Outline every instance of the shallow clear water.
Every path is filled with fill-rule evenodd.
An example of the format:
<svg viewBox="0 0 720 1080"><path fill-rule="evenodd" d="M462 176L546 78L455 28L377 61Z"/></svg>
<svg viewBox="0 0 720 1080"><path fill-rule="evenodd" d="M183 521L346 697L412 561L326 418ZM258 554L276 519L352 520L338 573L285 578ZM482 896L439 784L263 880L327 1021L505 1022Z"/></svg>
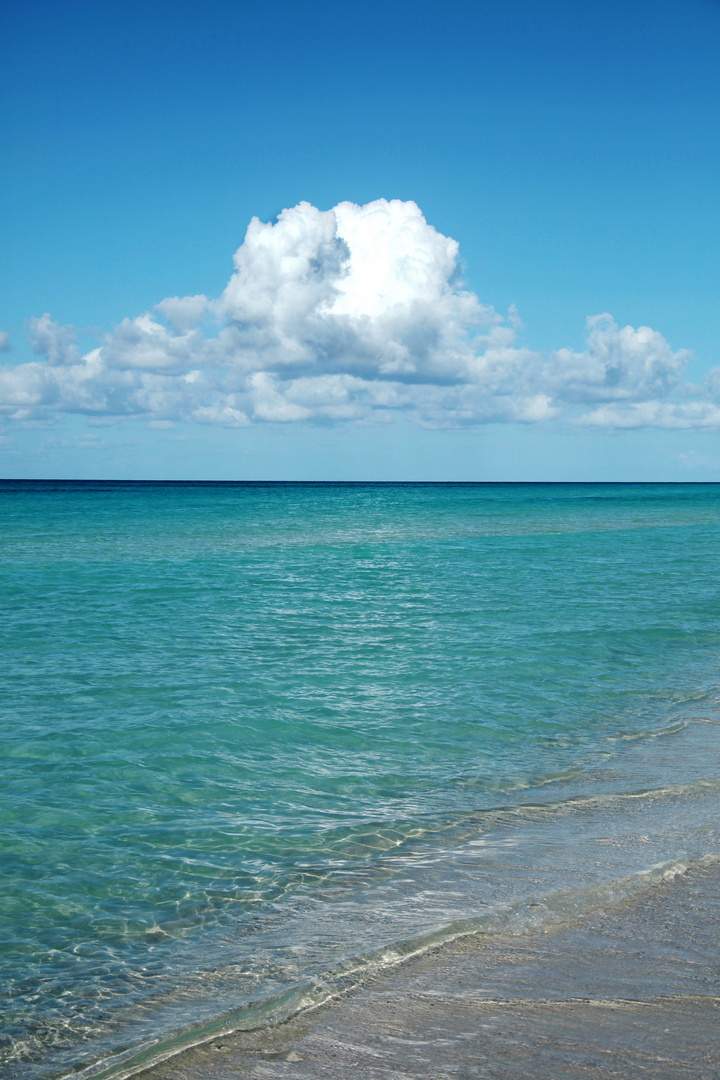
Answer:
<svg viewBox="0 0 720 1080"><path fill-rule="evenodd" d="M554 891L619 879L655 862L717 851L720 600L720 485L240 485L0 482L0 578L2 625L0 801L3 945L0 1056L6 1075L31 1078L126 1062L255 1002L254 1022L287 1007L272 998L337 978L356 959Z"/></svg>

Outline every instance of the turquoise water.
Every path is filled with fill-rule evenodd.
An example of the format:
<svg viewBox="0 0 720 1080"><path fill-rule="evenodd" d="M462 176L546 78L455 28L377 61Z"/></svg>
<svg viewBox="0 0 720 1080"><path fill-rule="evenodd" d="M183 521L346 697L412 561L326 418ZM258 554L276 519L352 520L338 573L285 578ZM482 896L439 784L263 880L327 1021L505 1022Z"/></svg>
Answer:
<svg viewBox="0 0 720 1080"><path fill-rule="evenodd" d="M206 1031L269 1021L388 952L509 904L626 876L664 859L696 858L718 849L718 693L720 674L720 485L385 485L52 483L0 481L0 574L2 661L0 676L0 788L2 915L0 1071L11 1077L122 1074Z"/></svg>

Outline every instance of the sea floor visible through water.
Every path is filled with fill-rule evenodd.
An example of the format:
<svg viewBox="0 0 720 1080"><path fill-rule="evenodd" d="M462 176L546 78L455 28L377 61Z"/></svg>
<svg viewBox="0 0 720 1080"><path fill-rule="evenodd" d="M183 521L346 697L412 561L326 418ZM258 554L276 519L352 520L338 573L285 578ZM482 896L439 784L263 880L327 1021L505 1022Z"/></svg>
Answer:
<svg viewBox="0 0 720 1080"><path fill-rule="evenodd" d="M381 883L375 898L362 895L369 924L374 912L385 911L387 943L298 980L288 993L256 1001L135 1049L78 1071L81 1077L120 1080L140 1073L149 1080L226 1080L232 1076L314 1078L462 1078L567 1080L718 1079L720 999L720 721L695 705L694 713L647 738L632 739L594 794L575 795L572 781L548 784L541 798L490 809L446 830L445 847L417 854L416 881L404 880L397 926L432 926L423 933L393 938L392 903ZM402 914L414 889L417 904L429 910L408 923ZM310 939L313 909L299 919L298 942ZM347 904L354 940L364 931L357 912ZM214 972L221 995L236 971ZM369 925L364 932L369 945L378 940Z"/></svg>
<svg viewBox="0 0 720 1080"><path fill-rule="evenodd" d="M630 900L607 900L588 916L516 936L472 934L373 978L352 993L276 1027L213 1040L143 1074L143 1080L465 1080L716 1080L720 1073L720 937L718 933L719 861L709 860L673 872Z"/></svg>
<svg viewBox="0 0 720 1080"><path fill-rule="evenodd" d="M0 916L8 933L0 960L0 1075L15 1080L121 1080L146 1070L238 1069L399 1075L490 1075L584 1076L603 1040L642 1043L644 1017L683 1016L675 1051L655 1021L658 1062L636 1075L686 1075L713 1076L703 1040L714 1011L717 858L720 844L720 485L347 485L48 483L0 482L0 648ZM561 1035L578 1050L535 1067L521 1046L551 1046ZM430 1008L444 1032L424 1051L418 1039ZM698 979L677 990L682 955ZM324 1059L345 1028L357 1035ZM213 1046L235 1039L232 1059Z"/></svg>

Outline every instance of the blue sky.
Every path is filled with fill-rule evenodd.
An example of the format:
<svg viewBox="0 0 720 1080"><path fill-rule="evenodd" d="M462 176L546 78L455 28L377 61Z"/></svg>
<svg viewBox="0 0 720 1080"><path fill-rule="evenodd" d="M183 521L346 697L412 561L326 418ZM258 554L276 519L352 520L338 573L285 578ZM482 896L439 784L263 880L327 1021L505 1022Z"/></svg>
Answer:
<svg viewBox="0 0 720 1080"><path fill-rule="evenodd" d="M718 224L720 3L705 1L580 5L568 3L338 4L111 3L26 3L3 15L0 330L8 335L0 364L0 475L11 476L416 479L720 479L720 332ZM360 285L380 235L394 270L380 306ZM232 263L253 217L268 224L304 202L311 208L257 233L262 255ZM306 268L283 282L264 277L270 253L279 267L300 229ZM196 326L168 326L166 298L207 297ZM322 264L323 299L308 301L308 282L329 243L338 258ZM402 244L428 271L413 284L407 279ZM328 212L344 203L375 206L374 214ZM247 305L255 286L263 293L263 315ZM585 319L603 313L614 317L589 332ZM412 200L428 227L403 209ZM347 298L327 314L339 288Z"/></svg>

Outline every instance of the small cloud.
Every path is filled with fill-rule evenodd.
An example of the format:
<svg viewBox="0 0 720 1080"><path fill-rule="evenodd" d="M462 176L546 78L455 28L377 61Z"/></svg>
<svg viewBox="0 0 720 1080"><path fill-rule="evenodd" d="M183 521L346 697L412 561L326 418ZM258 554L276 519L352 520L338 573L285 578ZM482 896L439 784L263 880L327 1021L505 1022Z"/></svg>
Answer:
<svg viewBox="0 0 720 1080"><path fill-rule="evenodd" d="M62 325L54 321L49 314L45 313L39 318L30 318L29 325L31 346L35 354L45 356L48 363L52 365L77 363L81 359L76 343L76 335L75 328L70 325Z"/></svg>
<svg viewBox="0 0 720 1080"><path fill-rule="evenodd" d="M508 310L507 322L515 331L519 331L525 327L520 317L516 304L512 303Z"/></svg>
<svg viewBox="0 0 720 1080"><path fill-rule="evenodd" d="M545 370L545 376L556 397L568 402L589 403L595 401L640 401L663 399L680 384L682 374L691 354L686 350L674 351L660 333L646 326L619 328L608 313L587 318L588 348L580 354L564 348L555 352Z"/></svg>
<svg viewBox="0 0 720 1080"><path fill-rule="evenodd" d="M714 400L720 400L720 367L715 366L707 372L705 379L705 388L709 396Z"/></svg>
<svg viewBox="0 0 720 1080"><path fill-rule="evenodd" d="M10 350L11 346L10 345L8 332L4 331L0 331L0 352L5 352Z"/></svg>
<svg viewBox="0 0 720 1080"><path fill-rule="evenodd" d="M156 309L176 331L182 333L195 327L202 321L209 304L207 297L203 295L168 298L156 305Z"/></svg>
<svg viewBox="0 0 720 1080"><path fill-rule="evenodd" d="M694 471L710 471L715 472L720 471L720 457L712 455L700 453L694 450L691 450L677 455L678 460L689 470Z"/></svg>
<svg viewBox="0 0 720 1080"><path fill-rule="evenodd" d="M708 402L694 402L690 404L679 404L657 401L648 401L639 403L615 405L604 405L578 418L575 423L582 426L624 429L650 427L672 429L720 429L720 407Z"/></svg>
<svg viewBox="0 0 720 1080"><path fill-rule="evenodd" d="M249 425L250 421L245 413L229 405L214 404L216 405L199 407L192 415L192 419L201 423L212 424L228 427L245 427Z"/></svg>

